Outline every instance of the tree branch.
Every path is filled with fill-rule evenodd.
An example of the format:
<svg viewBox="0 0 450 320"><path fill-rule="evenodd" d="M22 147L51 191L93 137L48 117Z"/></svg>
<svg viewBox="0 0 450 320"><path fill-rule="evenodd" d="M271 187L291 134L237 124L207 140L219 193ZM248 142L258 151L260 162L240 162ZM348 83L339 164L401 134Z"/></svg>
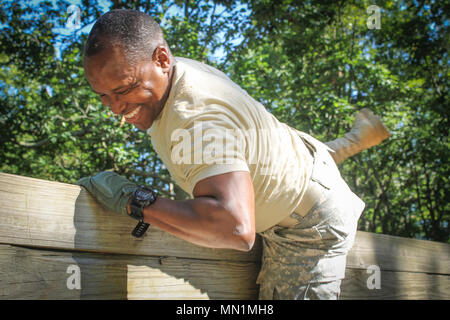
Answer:
<svg viewBox="0 0 450 320"><path fill-rule="evenodd" d="M126 169L125 172L127 174L132 174L148 178L154 178L166 183L170 185L171 184L175 184L175 183L171 178L160 175L153 173L144 171L137 169Z"/></svg>
<svg viewBox="0 0 450 320"><path fill-rule="evenodd" d="M21 146L31 148L36 148L41 147L41 146L46 144L51 139L47 138L45 138L41 140L36 142L32 142L20 141L16 139L16 143L20 145Z"/></svg>
<svg viewBox="0 0 450 320"><path fill-rule="evenodd" d="M43 139L38 141L21 141L16 138L15 142L19 145L24 147L33 148L37 148L42 146L46 144L51 140L47 137ZM89 124L89 125L82 129L74 132L72 132L72 136L77 137L82 137L91 132L90 127L91 129L92 124Z"/></svg>

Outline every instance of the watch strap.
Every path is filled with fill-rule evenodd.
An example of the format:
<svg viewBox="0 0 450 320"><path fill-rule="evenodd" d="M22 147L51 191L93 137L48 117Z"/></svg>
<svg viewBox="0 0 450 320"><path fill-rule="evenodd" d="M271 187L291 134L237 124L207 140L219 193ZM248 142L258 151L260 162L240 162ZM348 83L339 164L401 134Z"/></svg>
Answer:
<svg viewBox="0 0 450 320"><path fill-rule="evenodd" d="M130 217L139 220L135 228L133 229L132 234L134 237L139 238L143 236L147 230L150 224L143 222L143 209L147 206L153 204L156 200L156 196L153 190L145 186L141 186L136 189L133 193L131 197L130 210ZM136 199L136 193L139 189L143 189L148 191L151 193L152 197L146 201L140 201Z"/></svg>
<svg viewBox="0 0 450 320"><path fill-rule="evenodd" d="M130 202L130 213L129 215L133 218L137 220L141 220L143 219L143 215L142 212L143 208L141 205L132 202L131 204Z"/></svg>
<svg viewBox="0 0 450 320"><path fill-rule="evenodd" d="M132 235L137 238L139 238L143 236L147 230L150 225L151 224L146 223L141 220L138 223L132 232Z"/></svg>

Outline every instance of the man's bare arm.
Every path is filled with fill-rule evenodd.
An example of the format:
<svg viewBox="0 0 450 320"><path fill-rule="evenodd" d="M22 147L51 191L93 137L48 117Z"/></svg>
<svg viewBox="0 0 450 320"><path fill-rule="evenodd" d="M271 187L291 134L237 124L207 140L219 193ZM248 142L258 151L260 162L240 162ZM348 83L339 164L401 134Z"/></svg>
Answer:
<svg viewBox="0 0 450 320"><path fill-rule="evenodd" d="M255 240L254 194L251 178L249 172L237 171L206 178L198 182L193 191L194 199L184 200L173 200L162 198L158 198L155 203L144 209L144 221L153 225L182 239L202 246L216 248L227 248L247 251L251 249Z"/></svg>

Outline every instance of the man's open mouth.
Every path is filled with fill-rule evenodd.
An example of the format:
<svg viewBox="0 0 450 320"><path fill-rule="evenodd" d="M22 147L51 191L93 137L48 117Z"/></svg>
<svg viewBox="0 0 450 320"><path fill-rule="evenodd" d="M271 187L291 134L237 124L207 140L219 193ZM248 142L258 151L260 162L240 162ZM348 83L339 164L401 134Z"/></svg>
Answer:
<svg viewBox="0 0 450 320"><path fill-rule="evenodd" d="M133 111L126 114L123 116L127 119L130 119L137 115L140 110L141 110L142 106L137 107L134 111Z"/></svg>

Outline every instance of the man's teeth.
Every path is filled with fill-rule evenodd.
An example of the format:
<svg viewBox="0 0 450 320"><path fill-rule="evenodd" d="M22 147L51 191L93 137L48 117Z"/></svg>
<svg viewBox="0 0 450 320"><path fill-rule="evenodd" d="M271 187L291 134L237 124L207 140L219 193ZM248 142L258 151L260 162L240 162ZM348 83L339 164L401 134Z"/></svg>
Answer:
<svg viewBox="0 0 450 320"><path fill-rule="evenodd" d="M140 105L139 107L138 107L133 111L129 113L124 115L125 118L129 119L133 117L140 111L141 107Z"/></svg>

